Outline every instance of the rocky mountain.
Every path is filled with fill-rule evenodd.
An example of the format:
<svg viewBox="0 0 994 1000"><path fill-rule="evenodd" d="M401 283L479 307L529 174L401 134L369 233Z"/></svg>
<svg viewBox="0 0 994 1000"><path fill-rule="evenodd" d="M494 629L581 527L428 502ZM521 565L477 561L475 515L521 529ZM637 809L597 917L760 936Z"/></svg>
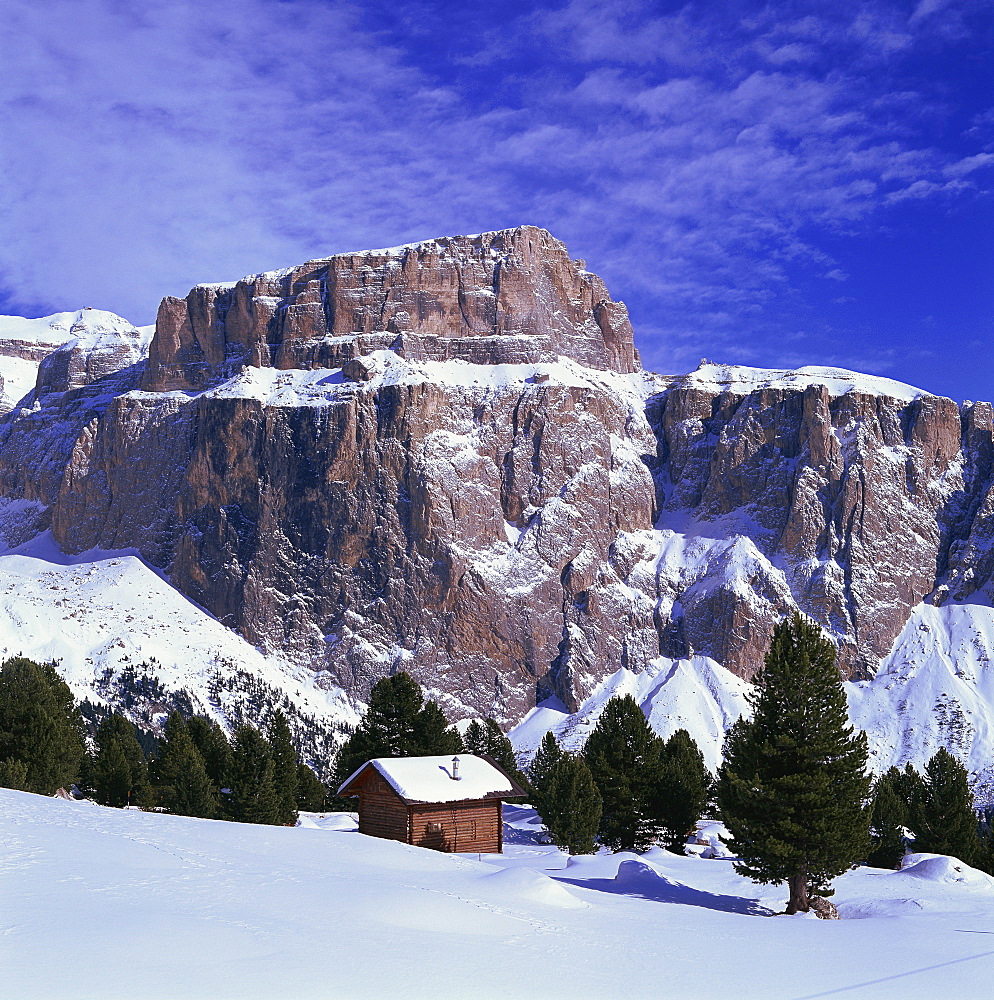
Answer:
<svg viewBox="0 0 994 1000"><path fill-rule="evenodd" d="M491 714L511 725L543 701L575 713L619 670L663 684L674 665L691 664L713 701L732 704L705 675L724 670L747 679L761 662L772 625L796 607L826 626L855 685L887 673L913 619L928 630L927 609L990 609L993 566L992 406L955 403L891 381L828 369L770 372L704 363L690 375L664 377L642 372L624 305L611 300L602 282L543 229L525 228L332 257L163 300L150 345L131 327L77 335L41 362L35 389L0 422L0 491L31 513L30 531L50 530L63 552L130 549L166 572L173 586L263 651L277 652L361 699L377 676L407 668L457 716ZM982 710L959 713L984 746Z"/></svg>

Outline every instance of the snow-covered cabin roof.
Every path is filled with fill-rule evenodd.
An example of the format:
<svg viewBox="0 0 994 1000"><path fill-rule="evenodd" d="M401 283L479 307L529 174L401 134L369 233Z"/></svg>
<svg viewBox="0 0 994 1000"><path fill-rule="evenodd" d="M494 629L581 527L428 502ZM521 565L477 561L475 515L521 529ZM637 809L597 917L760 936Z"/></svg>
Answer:
<svg viewBox="0 0 994 1000"><path fill-rule="evenodd" d="M492 761L483 757L469 754L458 754L458 779L453 779L453 757L446 755L373 759L362 765L337 790L341 796L366 768L373 767L406 803L432 803L524 795L524 791Z"/></svg>

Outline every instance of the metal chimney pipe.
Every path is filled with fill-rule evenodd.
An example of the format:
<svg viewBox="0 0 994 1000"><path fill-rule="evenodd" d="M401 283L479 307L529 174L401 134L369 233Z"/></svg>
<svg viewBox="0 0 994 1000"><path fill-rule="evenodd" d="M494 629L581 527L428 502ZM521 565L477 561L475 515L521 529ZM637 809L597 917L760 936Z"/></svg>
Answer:
<svg viewBox="0 0 994 1000"><path fill-rule="evenodd" d="M452 774L451 776L453 780L461 780L458 772L459 764L459 760L458 756L454 756L452 760Z"/></svg>

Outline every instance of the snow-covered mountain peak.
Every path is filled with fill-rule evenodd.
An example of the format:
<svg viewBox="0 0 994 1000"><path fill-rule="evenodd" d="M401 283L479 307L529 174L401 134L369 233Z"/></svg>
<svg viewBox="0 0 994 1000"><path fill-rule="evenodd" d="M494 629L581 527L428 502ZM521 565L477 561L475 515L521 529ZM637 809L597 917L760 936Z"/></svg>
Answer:
<svg viewBox="0 0 994 1000"><path fill-rule="evenodd" d="M118 342L121 338L140 341L147 345L154 331L154 325L141 328L135 326L127 320L109 311L87 308L77 312L69 329L70 337L76 340L80 346L96 348L103 347Z"/></svg>
<svg viewBox="0 0 994 1000"><path fill-rule="evenodd" d="M137 328L128 321L111 312L86 308L75 313L68 330L68 339L40 361L36 385L38 392L61 392L81 387L134 366L147 357L149 345L154 334L154 326Z"/></svg>
<svg viewBox="0 0 994 1000"><path fill-rule="evenodd" d="M111 335L134 337L136 335L150 339L152 327L137 328L127 320L109 311L86 307L78 310L61 312L37 318L4 315L0 317L0 341L19 341L23 343L43 345L53 348L60 347L72 338L85 338L89 339Z"/></svg>

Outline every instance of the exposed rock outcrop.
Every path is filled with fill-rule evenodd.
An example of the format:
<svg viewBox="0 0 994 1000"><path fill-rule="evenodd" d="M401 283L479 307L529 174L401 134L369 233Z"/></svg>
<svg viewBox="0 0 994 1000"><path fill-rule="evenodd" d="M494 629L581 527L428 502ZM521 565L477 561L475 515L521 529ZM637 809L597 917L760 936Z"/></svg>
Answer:
<svg viewBox="0 0 994 1000"><path fill-rule="evenodd" d="M64 392L82 387L120 373L139 364L147 356L150 337L147 331L141 330L115 314L99 310L87 309L79 312L68 331L68 339L43 357L39 366L36 387L36 393Z"/></svg>
<svg viewBox="0 0 994 1000"><path fill-rule="evenodd" d="M820 385L816 374L806 387L723 387L714 383L712 368L678 381L658 402L652 416L659 433L661 465L668 491L659 525L666 526L668 515L692 511L696 533L710 536L723 552L729 538L740 535L740 588L717 588L682 602L684 648L707 652L745 676L761 660L773 619L796 605L828 627L840 642L841 661L851 676L868 676L890 649L913 608L947 579L950 554L965 550L955 539L969 532L980 511L977 504L990 478L991 409L985 404L960 409L950 400L918 393L899 398L884 394L889 386L858 378L843 386Z"/></svg>
<svg viewBox="0 0 994 1000"><path fill-rule="evenodd" d="M456 358L479 364L510 364L552 361L562 354L590 367L627 372L640 368L626 309L611 300L602 281L568 256L565 246L540 228L522 227L470 237L443 238L394 249L338 255L285 270L255 275L231 285L197 285L185 299L167 297L160 306L144 387L150 389L204 387L231 373L232 365L272 366L281 369L337 368L361 355L387 348L408 359L445 361Z"/></svg>

